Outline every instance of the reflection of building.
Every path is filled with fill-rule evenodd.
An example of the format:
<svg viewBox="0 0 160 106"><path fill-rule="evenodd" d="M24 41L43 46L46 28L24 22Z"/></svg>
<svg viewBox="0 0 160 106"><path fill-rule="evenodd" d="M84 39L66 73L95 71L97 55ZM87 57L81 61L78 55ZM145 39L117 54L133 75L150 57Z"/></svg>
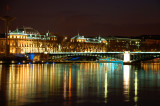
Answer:
<svg viewBox="0 0 160 106"><path fill-rule="evenodd" d="M55 41L57 40L56 37L57 36L52 35L49 33L48 33L45 35L40 35L40 33L36 30L32 28L28 27L25 27L17 29L14 31L9 33L8 39L10 39L7 41L10 41L10 53L14 53L12 54L19 53L36 53L51 52L55 52L57 51L57 47ZM4 53L5 52L4 48L5 50L5 42L6 42L5 38L0 38L1 46L2 44L1 53Z"/></svg>

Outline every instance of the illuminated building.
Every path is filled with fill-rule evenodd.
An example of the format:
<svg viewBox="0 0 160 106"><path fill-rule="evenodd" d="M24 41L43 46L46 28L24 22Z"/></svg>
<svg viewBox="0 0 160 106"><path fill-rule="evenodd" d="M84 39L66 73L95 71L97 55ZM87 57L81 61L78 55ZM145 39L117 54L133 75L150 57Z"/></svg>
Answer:
<svg viewBox="0 0 160 106"><path fill-rule="evenodd" d="M80 36L78 33L78 35L71 38L71 42L86 42L86 38L83 37L85 36Z"/></svg>
<svg viewBox="0 0 160 106"><path fill-rule="evenodd" d="M8 41L10 45L10 53L14 54L23 53L21 54L26 53L36 53L53 52L57 52L57 48L58 48L55 42L57 40L56 36L52 35L48 32L48 33L45 34L47 35L42 35L36 30L32 28L28 27L24 27L22 28L16 29L15 31L11 32L9 32ZM5 38L1 37L3 38L0 38L0 41L2 46L0 51L2 52L0 53L5 53L5 46L6 42Z"/></svg>
<svg viewBox="0 0 160 106"><path fill-rule="evenodd" d="M14 31L10 31L8 35L8 40L6 40L6 36L2 34L0 36L0 43L1 47L0 48L0 53L4 55L7 51L7 50L12 54L16 54L35 53L44 53L63 52L100 52L117 51L115 52L124 51L159 51L160 45L160 41L159 36L142 36L132 39L133 38L111 37L101 38L103 37L86 38L83 36L79 35L75 36L70 39L66 37L63 38L65 39L58 39L61 41L57 42L57 37L48 32L49 33L43 34L41 34L36 30L32 28L28 27L21 27L23 28L18 28ZM9 49L6 50L6 44L9 44ZM8 41L8 43L5 42Z"/></svg>
<svg viewBox="0 0 160 106"><path fill-rule="evenodd" d="M69 45L67 46L68 48L69 49L65 49L62 51L70 50L67 52L106 52L107 50L106 46L107 42L104 38L100 37L90 38L85 38L84 36L80 36L79 34L76 36L72 37L69 43L64 45Z"/></svg>
<svg viewBox="0 0 160 106"><path fill-rule="evenodd" d="M71 38L71 42L80 42L93 43L107 43L107 41L103 38L99 36L100 37L90 38L85 38L84 36L80 36L78 33L78 35Z"/></svg>
<svg viewBox="0 0 160 106"><path fill-rule="evenodd" d="M141 39L137 39L125 38L111 37L106 37L107 43L107 47L108 51L140 51L141 41Z"/></svg>
<svg viewBox="0 0 160 106"><path fill-rule="evenodd" d="M152 51L153 52L160 51L160 36L159 38L160 35L143 35L139 37L142 39L142 45L141 50L144 51Z"/></svg>

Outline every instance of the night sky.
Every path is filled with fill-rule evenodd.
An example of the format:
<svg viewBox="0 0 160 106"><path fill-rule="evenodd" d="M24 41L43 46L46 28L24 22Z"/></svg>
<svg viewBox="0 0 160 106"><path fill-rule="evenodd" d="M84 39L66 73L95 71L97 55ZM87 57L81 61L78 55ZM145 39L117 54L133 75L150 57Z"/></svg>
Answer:
<svg viewBox="0 0 160 106"><path fill-rule="evenodd" d="M10 30L15 30L17 27L26 26L32 27L38 30L41 34L47 32L48 30L52 32L64 35L68 35L75 36L78 32L83 35L88 36L95 36L99 35L104 36L128 36L151 35L160 35L160 0L0 0L0 16L8 15L15 16L16 20L12 22ZM2 21L0 23L0 33L4 32L4 25ZM8 11L6 11L6 5L8 5Z"/></svg>

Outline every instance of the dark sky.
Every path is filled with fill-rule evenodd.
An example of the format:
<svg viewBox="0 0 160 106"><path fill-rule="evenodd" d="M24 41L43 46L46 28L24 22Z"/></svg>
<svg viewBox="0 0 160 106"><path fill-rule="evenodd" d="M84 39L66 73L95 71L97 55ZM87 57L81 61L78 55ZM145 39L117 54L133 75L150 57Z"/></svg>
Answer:
<svg viewBox="0 0 160 106"><path fill-rule="evenodd" d="M99 35L106 36L137 36L147 34L151 35L152 34L160 35L160 0L0 0L0 16L7 15L15 16L16 20L12 22L11 27L12 31L13 30L18 27L25 26L29 26L37 29L40 33L49 31L65 35L76 35L78 32L86 36L95 36ZM1 34L4 31L3 26L3 22L0 22L0 30ZM8 3L10 10L7 12L5 7Z"/></svg>

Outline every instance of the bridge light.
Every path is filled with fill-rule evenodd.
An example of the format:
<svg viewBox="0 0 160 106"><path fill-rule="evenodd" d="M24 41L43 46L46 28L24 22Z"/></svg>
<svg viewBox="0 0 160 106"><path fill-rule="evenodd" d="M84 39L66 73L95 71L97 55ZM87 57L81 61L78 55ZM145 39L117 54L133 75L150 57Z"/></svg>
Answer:
<svg viewBox="0 0 160 106"><path fill-rule="evenodd" d="M15 61L11 61L11 63L15 63Z"/></svg>
<svg viewBox="0 0 160 106"><path fill-rule="evenodd" d="M130 52L129 51L125 51L124 54L124 62L130 62Z"/></svg>
<svg viewBox="0 0 160 106"><path fill-rule="evenodd" d="M47 54L49 52L44 52L44 54Z"/></svg>
<svg viewBox="0 0 160 106"><path fill-rule="evenodd" d="M18 64L20 65L22 63L19 62Z"/></svg>

